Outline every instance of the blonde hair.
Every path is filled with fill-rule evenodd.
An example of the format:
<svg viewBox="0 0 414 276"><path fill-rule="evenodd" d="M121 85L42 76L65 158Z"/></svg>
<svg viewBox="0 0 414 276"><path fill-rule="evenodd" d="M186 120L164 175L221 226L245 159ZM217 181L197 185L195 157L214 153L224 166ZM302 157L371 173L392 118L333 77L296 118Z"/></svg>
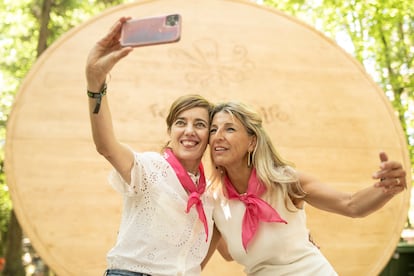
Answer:
<svg viewBox="0 0 414 276"><path fill-rule="evenodd" d="M304 198L305 194L299 183L297 172L293 169L293 164L282 159L275 149L270 138L262 126L262 120L259 114L251 108L243 103L233 101L216 105L211 114L211 121L218 112L225 112L238 119L246 129L248 135L256 137L256 146L252 154L252 166L256 168L257 177L263 182L267 189L267 195L270 199L277 186L280 187L285 199L285 204L288 208L287 200L288 196L292 199ZM212 172L211 179L214 186L221 186L221 171L218 167ZM213 165L214 163L212 156L211 158Z"/></svg>

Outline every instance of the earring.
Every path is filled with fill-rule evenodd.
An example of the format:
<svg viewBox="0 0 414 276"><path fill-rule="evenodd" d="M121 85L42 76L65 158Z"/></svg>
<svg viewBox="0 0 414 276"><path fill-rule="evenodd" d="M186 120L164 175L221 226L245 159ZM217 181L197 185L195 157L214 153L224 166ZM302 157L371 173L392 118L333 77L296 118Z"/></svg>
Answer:
<svg viewBox="0 0 414 276"><path fill-rule="evenodd" d="M250 168L252 165L252 153L249 151L248 150L247 166Z"/></svg>

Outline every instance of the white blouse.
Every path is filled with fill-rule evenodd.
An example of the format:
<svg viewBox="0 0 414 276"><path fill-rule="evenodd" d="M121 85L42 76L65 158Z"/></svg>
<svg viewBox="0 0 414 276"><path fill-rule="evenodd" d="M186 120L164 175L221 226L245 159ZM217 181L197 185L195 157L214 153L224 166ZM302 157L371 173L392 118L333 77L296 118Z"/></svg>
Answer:
<svg viewBox="0 0 414 276"><path fill-rule="evenodd" d="M110 174L109 181L114 188L123 195L123 212L117 240L115 245L107 255L108 268L115 269L122 269L149 274L154 276L195 275L199 276L201 272L200 264L207 253L212 235L213 225L212 215L213 209L213 198L205 193L202 197L203 204L208 224L209 233L207 243L204 227L198 216L195 206L191 208L189 214L185 212L187 204L188 196L178 179L175 172L161 154L153 152L135 153L135 161L131 173L131 185L127 184L115 170Z"/></svg>
<svg viewBox="0 0 414 276"><path fill-rule="evenodd" d="M242 220L246 209L244 203L238 200L228 200L222 193L218 193L214 213L214 217L217 227L221 233L223 238L227 243L229 251L234 260L243 265L245 269L245 273L250 276L299 276L313 276L317 275L330 276L336 276L337 274L327 260L320 251L309 239L309 234L306 224L306 217L304 209L298 209L290 202L290 209L295 211L289 211L285 206L285 202L279 192L274 201L271 205L275 208L282 218L288 222L288 224L272 222L260 222L258 231L247 246L247 253L244 249L242 243Z"/></svg>

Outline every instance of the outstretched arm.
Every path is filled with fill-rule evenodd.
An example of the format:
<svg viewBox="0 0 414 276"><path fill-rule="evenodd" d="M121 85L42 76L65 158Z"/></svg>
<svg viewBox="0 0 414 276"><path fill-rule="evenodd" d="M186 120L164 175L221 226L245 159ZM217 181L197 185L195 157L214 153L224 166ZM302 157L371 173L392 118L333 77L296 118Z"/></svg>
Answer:
<svg viewBox="0 0 414 276"><path fill-rule="evenodd" d="M395 161L389 161L387 156L384 152L380 152L380 163L379 170L373 174L372 178L378 181L374 184L355 193L347 193L336 190L319 182L316 178L303 174L300 175L300 181L302 186L306 193L305 201L317 208L327 211L351 217L362 217L368 215L384 206L394 195L406 189L406 173L401 164Z"/></svg>
<svg viewBox="0 0 414 276"><path fill-rule="evenodd" d="M113 128L111 115L106 94L106 96L102 96L98 112L96 114L97 98L89 98L89 110L91 126L93 138L97 151L106 158L121 175L126 182L130 184L130 172L133 162L133 154L128 148L117 141ZM133 49L129 47L122 48L119 42L122 26L125 21L130 18L122 17L116 22L105 36L97 42L91 50L88 56L85 70L87 82L87 91L94 93L99 93L104 87L107 75L119 60L128 55Z"/></svg>

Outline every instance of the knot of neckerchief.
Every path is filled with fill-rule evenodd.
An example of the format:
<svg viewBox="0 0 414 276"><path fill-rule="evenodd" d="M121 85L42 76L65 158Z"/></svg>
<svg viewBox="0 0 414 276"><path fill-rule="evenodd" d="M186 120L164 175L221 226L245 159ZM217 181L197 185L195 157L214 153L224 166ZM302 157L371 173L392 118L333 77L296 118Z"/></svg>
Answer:
<svg viewBox="0 0 414 276"><path fill-rule="evenodd" d="M203 204L200 196L204 193L206 186L206 181L203 166L200 161L199 170L200 176L198 185L195 184L187 172L179 161L174 154L171 149L167 148L164 153L164 157L174 170L180 182L185 190L189 192L189 197L188 199L186 213L188 213L193 205L197 209L199 219L203 223L206 235L206 243L208 240L208 226L206 216L203 208Z"/></svg>
<svg viewBox="0 0 414 276"><path fill-rule="evenodd" d="M242 240L244 249L247 251L247 246L256 233L258 229L260 221L269 222L279 222L287 224L285 220L281 218L277 211L268 203L259 197L266 191L266 188L257 178L255 169L253 169L249 178L247 192L243 194L239 194L235 189L230 180L226 175L224 179L227 194L229 199L236 199L242 201L245 205L246 209L244 215L242 225Z"/></svg>

